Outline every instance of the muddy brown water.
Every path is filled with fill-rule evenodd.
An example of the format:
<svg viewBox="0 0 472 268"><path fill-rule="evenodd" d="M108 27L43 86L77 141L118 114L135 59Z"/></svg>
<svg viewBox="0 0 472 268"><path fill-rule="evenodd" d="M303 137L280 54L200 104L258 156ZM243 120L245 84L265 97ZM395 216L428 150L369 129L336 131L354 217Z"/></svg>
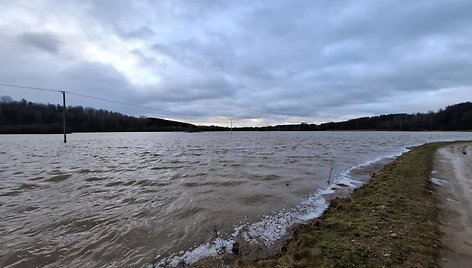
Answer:
<svg viewBox="0 0 472 268"><path fill-rule="evenodd" d="M307 197L326 186L331 166L334 160L333 179L348 175L355 179L371 175L351 167L400 152L406 147L431 141L472 139L472 133L398 132L234 132L228 133L111 133L70 135L67 144L63 144L60 135L0 135L0 267L147 267L153 258L162 259L170 254L189 250L212 239L212 226L217 226L222 236L233 233L235 228L263 222L267 215L281 215L278 220L268 224L267 230L258 229L270 239L273 227L283 221L280 217L290 217L298 213L298 218L304 218L305 211L295 209L301 204L316 207L316 203L306 203Z"/></svg>

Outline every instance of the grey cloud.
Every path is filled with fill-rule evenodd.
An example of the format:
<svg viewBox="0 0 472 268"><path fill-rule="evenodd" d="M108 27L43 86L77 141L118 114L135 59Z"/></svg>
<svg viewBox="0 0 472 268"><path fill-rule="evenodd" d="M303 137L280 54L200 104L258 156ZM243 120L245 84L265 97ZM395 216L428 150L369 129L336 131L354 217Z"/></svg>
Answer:
<svg viewBox="0 0 472 268"><path fill-rule="evenodd" d="M354 17L337 29L335 33L340 36L350 36L377 37L379 41L384 42L388 39L407 41L406 38L412 38L416 40L425 36L431 35L446 34L463 29L465 25L471 21L468 10L472 9L472 2L459 0L457 1L437 1L433 2L425 1L420 1L407 5L409 6L402 5L397 2L384 2L370 5L364 16Z"/></svg>
<svg viewBox="0 0 472 268"><path fill-rule="evenodd" d="M160 66L164 66L165 64L165 62L161 60L156 59L156 58L149 55L138 49L134 49L130 51L130 53L137 57L140 61L142 65L147 66L151 66L156 68Z"/></svg>
<svg viewBox="0 0 472 268"><path fill-rule="evenodd" d="M183 76L181 81L174 80L172 81L167 81L165 85L156 85L150 94L145 94L146 98L150 98L157 99L161 101L165 101L185 103L185 102L194 100L213 99L217 101L222 98L231 97L237 89L238 85L227 79L226 77L214 75L213 77L198 79L192 79L186 82Z"/></svg>
<svg viewBox="0 0 472 268"><path fill-rule="evenodd" d="M157 34L151 29L148 27L144 26L137 29L121 33L121 35L127 38L148 39L149 38L151 38Z"/></svg>
<svg viewBox="0 0 472 268"><path fill-rule="evenodd" d="M176 61L186 66L193 67L204 68L210 71L227 71L233 69L233 64L238 64L235 54L235 50L231 44L232 41L225 36L220 34L210 34L206 36L207 40L204 42L194 38L176 42L165 45L157 43L152 46L153 49L170 57Z"/></svg>
<svg viewBox="0 0 472 268"><path fill-rule="evenodd" d="M131 86L123 75L111 66L106 65L94 62L77 62L68 68L63 70L60 74L72 88L83 89L88 91L86 92L110 91L109 93L117 94L119 92L125 92L131 88Z"/></svg>
<svg viewBox="0 0 472 268"><path fill-rule="evenodd" d="M9 68L4 64L0 64L4 77L35 77L31 81L47 80L53 76L49 70L42 70L41 66L50 65L57 85L85 90L87 94L112 97L162 109L161 116L191 118L195 120L221 117L254 118L271 118L280 122L297 118L309 122L324 118L333 119L386 111L396 111L397 106L409 111L428 106L431 111L437 109L439 104L450 104L459 97L428 100L429 104L418 106L424 95L433 96L445 88L472 87L472 41L472 18L469 14L472 5L471 1L422 1L403 3L396 1L314 1L310 0L244 1L231 2L211 0L205 1L140 1L87 1L82 5L84 18L75 18L79 21L89 21L110 32L100 37L104 40L115 38L127 44L141 43L140 47L123 47L139 67L159 77L161 81L142 85L133 83L114 66L93 62L93 59L71 59L61 53L61 41L53 36L39 35L37 31L21 31L22 35L15 41L58 56L53 58L34 57L36 52L29 51L35 62L24 68ZM1 62L13 62L21 66L25 60L0 51ZM4 36L0 36L6 43L0 46L8 51L18 49L8 46L15 43ZM126 108L116 106L119 111L136 113ZM471 97L463 96L464 101Z"/></svg>
<svg viewBox="0 0 472 268"><path fill-rule="evenodd" d="M23 44L29 46L45 51L52 54L57 54L61 45L61 41L57 37L52 34L48 33L32 32L24 32L18 36L18 40Z"/></svg>

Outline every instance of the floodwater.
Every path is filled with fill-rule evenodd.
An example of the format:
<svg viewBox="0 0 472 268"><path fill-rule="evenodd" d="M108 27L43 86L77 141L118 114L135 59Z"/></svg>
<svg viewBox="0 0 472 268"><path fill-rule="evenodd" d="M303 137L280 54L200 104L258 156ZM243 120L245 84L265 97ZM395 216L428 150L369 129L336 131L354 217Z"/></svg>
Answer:
<svg viewBox="0 0 472 268"><path fill-rule="evenodd" d="M63 144L61 135L0 135L0 267L146 267L155 259L168 262L173 258L189 263L211 251L207 243L214 239L213 231L216 225L221 238L231 242L231 237L239 236L268 244L280 238L288 226L315 216L327 206L319 194L321 189L326 189L330 172L333 165L331 184L342 181L348 185L355 185L355 180L369 175L367 171L363 175L359 168L367 163L403 152L406 147L432 141L472 139L472 133L452 132L255 132L216 133L94 133L69 135L67 144Z"/></svg>

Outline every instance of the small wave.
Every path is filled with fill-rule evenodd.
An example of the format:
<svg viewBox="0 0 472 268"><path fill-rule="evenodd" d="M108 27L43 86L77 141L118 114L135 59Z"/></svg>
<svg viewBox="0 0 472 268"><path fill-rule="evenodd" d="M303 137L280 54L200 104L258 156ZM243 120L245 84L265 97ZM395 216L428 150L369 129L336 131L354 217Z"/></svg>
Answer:
<svg viewBox="0 0 472 268"><path fill-rule="evenodd" d="M88 177L90 178L86 178L85 181L92 182L96 181L100 181L108 179L108 177Z"/></svg>
<svg viewBox="0 0 472 268"><path fill-rule="evenodd" d="M135 184L136 182L136 180L131 179L129 180L128 181L123 183L124 186L130 186Z"/></svg>
<svg viewBox="0 0 472 268"><path fill-rule="evenodd" d="M113 187L118 186L123 184L123 182L121 181L114 181L116 182L111 182L104 185L107 187Z"/></svg>
<svg viewBox="0 0 472 268"><path fill-rule="evenodd" d="M0 193L0 196L16 196L22 193L22 191L14 190L15 191L11 191L4 193Z"/></svg>
<svg viewBox="0 0 472 268"><path fill-rule="evenodd" d="M41 185L35 184L23 183L15 190L25 190L36 189L41 187Z"/></svg>
<svg viewBox="0 0 472 268"><path fill-rule="evenodd" d="M290 164L297 163L301 161L297 159L289 159L285 161L285 163Z"/></svg>
<svg viewBox="0 0 472 268"><path fill-rule="evenodd" d="M241 185L241 184L248 183L245 181L226 181L222 182L187 182L182 184L182 186L189 187L199 187L208 186L225 187Z"/></svg>
<svg viewBox="0 0 472 268"><path fill-rule="evenodd" d="M30 181L35 181L42 180L45 178L41 176L37 176L39 177L36 177L28 179Z"/></svg>
<svg viewBox="0 0 472 268"><path fill-rule="evenodd" d="M253 176L254 179L261 180L269 181L278 180L282 179L282 177L277 175L272 174L270 175L264 175L260 176L260 175Z"/></svg>
<svg viewBox="0 0 472 268"><path fill-rule="evenodd" d="M132 197L128 197L126 198L122 200L121 199L121 203L132 204L138 204L147 202L143 199L139 199Z"/></svg>
<svg viewBox="0 0 472 268"><path fill-rule="evenodd" d="M157 167L152 167L149 169L154 170L172 170L176 169L183 168L183 166L155 166Z"/></svg>
<svg viewBox="0 0 472 268"><path fill-rule="evenodd" d="M273 195L261 194L258 194L254 195L243 197L239 199L242 205L259 205L263 204L268 203L270 199L274 199L276 197Z"/></svg>
<svg viewBox="0 0 472 268"><path fill-rule="evenodd" d="M154 186L159 186L159 183L158 182L144 179L142 180L140 180L136 182L136 185L143 186L141 187Z"/></svg>
<svg viewBox="0 0 472 268"><path fill-rule="evenodd" d="M104 173L109 171L107 170L95 170L85 169L81 169L76 172L80 174L96 173Z"/></svg>
<svg viewBox="0 0 472 268"><path fill-rule="evenodd" d="M230 186L234 186L242 184L247 183L246 181L226 181L224 182L219 182L209 183L209 185L221 186L224 187Z"/></svg>
<svg viewBox="0 0 472 268"><path fill-rule="evenodd" d="M196 187L205 186L205 183L195 182L186 182L188 183L183 183L182 186L189 187Z"/></svg>
<svg viewBox="0 0 472 268"><path fill-rule="evenodd" d="M66 233L70 233L72 234L80 232L84 232L96 227L102 225L108 221L108 219L102 219L90 217L91 218L72 218L62 224L62 226L66 229Z"/></svg>
<svg viewBox="0 0 472 268"><path fill-rule="evenodd" d="M51 177L45 180L45 181L52 182L58 182L63 181L71 177L73 175L67 174L62 174L64 175L59 175Z"/></svg>
<svg viewBox="0 0 472 268"><path fill-rule="evenodd" d="M144 189L139 192L144 194L145 193L158 193L159 191L160 190L152 189Z"/></svg>
<svg viewBox="0 0 472 268"><path fill-rule="evenodd" d="M186 162L179 160L172 160L170 161L169 162L169 163L174 164L185 164Z"/></svg>
<svg viewBox="0 0 472 268"><path fill-rule="evenodd" d="M201 207L194 207L192 208L186 209L183 211L176 213L175 216L176 217L179 219L184 219L189 218L200 212L205 211L205 208Z"/></svg>
<svg viewBox="0 0 472 268"><path fill-rule="evenodd" d="M38 209L40 208L37 206L22 206L20 207L19 207L17 211L20 213L28 212L37 210Z"/></svg>

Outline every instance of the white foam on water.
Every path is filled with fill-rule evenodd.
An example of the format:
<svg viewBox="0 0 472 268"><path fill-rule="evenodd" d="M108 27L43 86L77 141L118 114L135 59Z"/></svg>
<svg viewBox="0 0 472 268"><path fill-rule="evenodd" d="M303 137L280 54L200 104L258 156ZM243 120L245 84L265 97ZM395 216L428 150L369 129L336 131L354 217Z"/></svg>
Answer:
<svg viewBox="0 0 472 268"><path fill-rule="evenodd" d="M370 165L385 159L396 157L410 150L402 147L398 152L380 157L352 167L339 174L336 179L332 183L310 195L299 205L295 209L285 210L269 215L265 215L258 221L252 224L243 224L234 228L234 232L229 236L232 238L218 238L211 242L198 246L191 250L174 254L160 261L157 267L175 267L182 263L188 265L193 264L199 260L206 257L216 257L226 253L230 253L235 242L235 238L242 232L241 235L244 240L251 243L260 243L269 246L283 237L288 234L289 228L296 224L303 223L318 217L329 207L329 201L323 196L337 192L335 186L342 183L352 189L358 188L366 182L354 180L350 175L353 170Z"/></svg>
<svg viewBox="0 0 472 268"><path fill-rule="evenodd" d="M441 186L449 182L446 180L436 178L432 177L431 178L431 182L436 185L439 186Z"/></svg>
<svg viewBox="0 0 472 268"><path fill-rule="evenodd" d="M156 267L175 267L184 262L186 265L193 264L202 258L211 257L222 256L220 255L231 253L235 240L234 240L239 234L242 229L248 225L246 224L241 224L234 228L233 233L229 236L233 238L223 239L225 238L218 238L208 243L202 244L191 250L184 252L180 252L169 256L163 259L158 263ZM152 268L152 265L148 266Z"/></svg>
<svg viewBox="0 0 472 268"><path fill-rule="evenodd" d="M316 193L310 196L301 204L294 209L286 211L282 211L271 215L264 216L260 221L255 223L250 226L245 237L247 238L248 242L257 242L265 244L266 246L270 246L274 242L278 240L287 234L288 228L295 224L304 222L310 219L316 218L322 214L324 210L326 210L329 204L327 200L322 197L324 191L319 189Z"/></svg>
<svg viewBox="0 0 472 268"><path fill-rule="evenodd" d="M242 229L248 225L246 224L242 224L234 228L234 230L232 234L230 235L235 238L239 235L239 234Z"/></svg>
<svg viewBox="0 0 472 268"><path fill-rule="evenodd" d="M217 238L211 242L198 246L191 250L170 255L159 262L156 267L175 267L183 263L187 265L192 264L203 258L208 257L214 257L225 254L231 253L232 248L235 241L231 239L227 239ZM149 268L153 267L151 264Z"/></svg>

